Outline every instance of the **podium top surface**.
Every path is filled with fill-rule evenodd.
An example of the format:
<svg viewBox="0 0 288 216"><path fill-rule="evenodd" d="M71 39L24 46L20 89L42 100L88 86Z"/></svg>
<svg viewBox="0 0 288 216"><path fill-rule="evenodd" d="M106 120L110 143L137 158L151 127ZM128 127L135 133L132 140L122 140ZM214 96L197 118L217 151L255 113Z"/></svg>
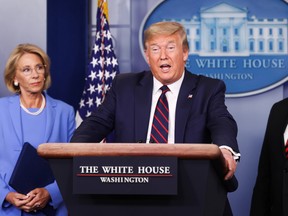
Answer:
<svg viewBox="0 0 288 216"><path fill-rule="evenodd" d="M89 143L44 143L38 146L37 151L39 155L45 158L70 158L80 156L173 156L181 158L202 159L216 159L222 156L222 154L218 146L214 144L154 144L132 143Z"/></svg>

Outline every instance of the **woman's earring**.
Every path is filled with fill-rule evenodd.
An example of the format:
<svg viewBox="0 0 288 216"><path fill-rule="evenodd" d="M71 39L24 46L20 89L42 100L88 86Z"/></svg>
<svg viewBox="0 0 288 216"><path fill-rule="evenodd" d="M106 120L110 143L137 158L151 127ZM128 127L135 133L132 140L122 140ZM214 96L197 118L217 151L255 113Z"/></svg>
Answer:
<svg viewBox="0 0 288 216"><path fill-rule="evenodd" d="M20 84L16 81L14 81L14 86L18 86Z"/></svg>

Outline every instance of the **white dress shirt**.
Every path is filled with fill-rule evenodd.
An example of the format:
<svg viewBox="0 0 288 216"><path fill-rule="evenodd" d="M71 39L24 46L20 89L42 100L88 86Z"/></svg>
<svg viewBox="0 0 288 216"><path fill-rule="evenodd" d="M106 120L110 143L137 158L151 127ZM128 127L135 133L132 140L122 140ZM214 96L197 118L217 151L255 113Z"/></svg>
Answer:
<svg viewBox="0 0 288 216"><path fill-rule="evenodd" d="M283 137L283 142L285 146L288 139L288 126L287 124Z"/></svg>
<svg viewBox="0 0 288 216"><path fill-rule="evenodd" d="M181 85L183 81L185 72L184 74L184 71L181 77L178 81L166 86L171 90L166 92L167 102L168 100L169 111L168 142L168 143L173 144L175 143L175 123L176 109L176 105ZM159 89L164 85L162 83L158 81L154 76L153 78L153 82L152 101L148 130L146 139L146 143L150 143L150 137L153 119L155 111L156 106L159 98L163 90ZM240 153L238 153L234 152L232 148L228 146L224 145L223 145L218 148L224 148L229 150L233 155L235 160L238 160L240 157ZM287 135L288 137L288 132Z"/></svg>
<svg viewBox="0 0 288 216"><path fill-rule="evenodd" d="M168 85L167 85L170 90L171 91L166 92L167 102L168 100L169 112L169 116L168 137L168 143L172 144L175 143L175 125L176 105L181 85L184 78L184 71L180 79L172 84ZM153 78L153 86L152 99L152 103L151 107L148 131L146 140L146 144L150 142L150 137L153 119L155 111L156 106L159 98L162 92L160 88L164 85L162 83L158 81L154 76Z"/></svg>

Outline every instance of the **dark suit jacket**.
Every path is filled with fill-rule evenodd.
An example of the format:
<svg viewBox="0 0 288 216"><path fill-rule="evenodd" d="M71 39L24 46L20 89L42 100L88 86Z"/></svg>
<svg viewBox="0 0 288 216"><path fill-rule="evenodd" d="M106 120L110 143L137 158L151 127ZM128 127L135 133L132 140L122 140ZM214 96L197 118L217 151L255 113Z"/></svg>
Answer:
<svg viewBox="0 0 288 216"><path fill-rule="evenodd" d="M287 161L284 154L284 141L283 137L285 129L288 123L288 98L274 104L271 110L268 121L266 131L262 148L259 161L258 174L253 192L250 216L265 216L271 215L276 216L288 215L288 191L287 187L288 181L288 170Z"/></svg>
<svg viewBox="0 0 288 216"><path fill-rule="evenodd" d="M153 78L151 71L145 71L140 73L130 73L117 75L113 82L112 86L107 94L104 102L97 110L80 125L72 138L71 142L99 142L112 131L115 130L115 142L124 142L129 143L146 142L152 98ZM225 106L225 85L222 81L202 76L198 76L186 71L180 90L176 107L175 130L175 143L214 143L218 145L225 145L229 146L237 152L239 152L236 139L237 133L237 125Z"/></svg>

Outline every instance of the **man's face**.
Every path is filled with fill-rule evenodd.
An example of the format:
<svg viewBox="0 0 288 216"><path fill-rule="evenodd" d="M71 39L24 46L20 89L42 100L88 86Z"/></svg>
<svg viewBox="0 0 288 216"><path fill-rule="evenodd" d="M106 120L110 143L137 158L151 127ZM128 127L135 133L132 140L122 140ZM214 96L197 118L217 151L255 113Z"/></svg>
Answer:
<svg viewBox="0 0 288 216"><path fill-rule="evenodd" d="M180 35L178 33L169 36L163 35L158 35L153 37L148 41L146 43L146 49L145 53L147 61L151 69L152 73L157 80L166 85L171 84L180 79L184 71L185 66L185 62L188 57L188 49L183 50L182 41Z"/></svg>

